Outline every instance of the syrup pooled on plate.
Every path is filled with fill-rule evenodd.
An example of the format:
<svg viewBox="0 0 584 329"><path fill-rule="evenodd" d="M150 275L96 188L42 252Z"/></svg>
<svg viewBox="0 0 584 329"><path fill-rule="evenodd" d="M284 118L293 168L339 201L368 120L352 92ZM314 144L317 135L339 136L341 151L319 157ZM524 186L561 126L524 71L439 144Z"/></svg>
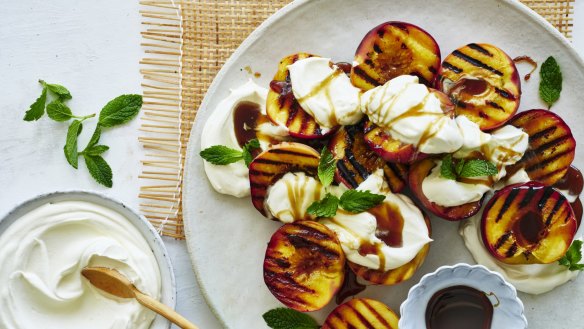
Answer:
<svg viewBox="0 0 584 329"><path fill-rule="evenodd" d="M579 197L583 190L584 186L584 179L582 174L579 169L572 165L568 169L564 177L552 186L563 191L567 193L566 197L577 197L574 201L570 203L577 221L580 225L583 214L582 204Z"/></svg>
<svg viewBox="0 0 584 329"><path fill-rule="evenodd" d="M467 286L459 285L445 288L435 293L430 300L427 306L425 315L426 329L490 329L492 321L494 307L486 294L482 291Z"/></svg>

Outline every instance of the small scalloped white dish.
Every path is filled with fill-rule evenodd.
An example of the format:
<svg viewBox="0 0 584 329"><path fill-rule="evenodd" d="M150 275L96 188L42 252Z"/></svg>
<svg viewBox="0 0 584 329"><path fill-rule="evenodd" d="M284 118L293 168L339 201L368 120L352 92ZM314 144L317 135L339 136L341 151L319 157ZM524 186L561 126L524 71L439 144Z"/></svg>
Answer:
<svg viewBox="0 0 584 329"><path fill-rule="evenodd" d="M524 314L524 305L517 296L516 289L510 284L506 282L500 274L490 271L485 266L460 263L453 266L442 266L432 273L426 274L419 282L410 289L406 301L402 303L400 309L401 317L399 323L399 329L417 329L426 328L425 319L426 308L432 296L438 291L451 286L463 285L483 291L488 294L493 292L500 304L494 307L491 329L522 329L527 328L527 320Z"/></svg>

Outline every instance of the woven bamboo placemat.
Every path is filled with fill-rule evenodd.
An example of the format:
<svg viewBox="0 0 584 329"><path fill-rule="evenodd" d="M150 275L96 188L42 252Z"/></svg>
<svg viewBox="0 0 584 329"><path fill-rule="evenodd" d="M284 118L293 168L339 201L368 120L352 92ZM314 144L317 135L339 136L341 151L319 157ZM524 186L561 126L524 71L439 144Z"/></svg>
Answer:
<svg viewBox="0 0 584 329"><path fill-rule="evenodd" d="M146 151L142 162L140 198L140 210L162 234L180 239L184 238L181 203L183 166L188 139L198 107L214 77L225 62L246 37L262 22L279 9L293 1L289 0L258 1L254 0L140 0L143 29L142 34L145 55L141 62L141 72L143 79L144 101L140 141ZM521 0L545 18L567 37L571 37L573 22L573 7L575 0Z"/></svg>

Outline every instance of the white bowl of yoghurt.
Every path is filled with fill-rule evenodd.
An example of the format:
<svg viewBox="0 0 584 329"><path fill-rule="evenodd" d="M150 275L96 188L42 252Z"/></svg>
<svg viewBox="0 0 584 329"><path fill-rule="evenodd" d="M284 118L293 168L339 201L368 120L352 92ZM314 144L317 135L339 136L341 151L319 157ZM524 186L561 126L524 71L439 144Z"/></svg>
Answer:
<svg viewBox="0 0 584 329"><path fill-rule="evenodd" d="M116 328L139 329L168 329L171 323L131 299L117 299L93 287L79 272L86 266L97 266L115 268L128 277L143 292L174 308L176 301L176 289L173 269L166 249L155 229L139 214L119 202L94 192L78 191L66 191L42 195L21 204L0 220L0 328L27 329L31 328L60 329L84 328L89 329Z"/></svg>

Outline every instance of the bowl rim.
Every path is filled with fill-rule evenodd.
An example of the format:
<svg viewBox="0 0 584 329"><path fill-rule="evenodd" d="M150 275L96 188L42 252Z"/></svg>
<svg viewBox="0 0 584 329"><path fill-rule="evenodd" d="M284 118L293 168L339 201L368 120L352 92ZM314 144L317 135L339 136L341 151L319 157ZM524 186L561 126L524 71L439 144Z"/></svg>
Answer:
<svg viewBox="0 0 584 329"><path fill-rule="evenodd" d="M76 199L89 202L96 200L101 201L101 205L120 213L140 232L146 241L158 264L161 276L161 302L175 310L177 297L176 280L173 265L165 245L160 235L149 221L142 215L138 213L135 209L112 197L99 192L79 189L53 191L40 194L19 203L10 210L0 217L0 236L16 221L23 215L40 206L51 201L58 202ZM154 319L149 329L165 329L170 328L171 322L159 315L157 315Z"/></svg>
<svg viewBox="0 0 584 329"><path fill-rule="evenodd" d="M524 323L524 328L528 328L528 322L524 312L525 310L524 305L520 298L518 297L516 288L513 285L506 281L502 275L494 271L489 270L488 268L482 265L476 264L458 263L454 265L446 265L438 267L435 271L426 274L413 286L409 289L407 297L400 306L400 314L399 327L409 324L403 320L403 316L407 309L415 300L413 295L415 290L422 289L422 286L426 286L433 278L444 272L451 272L456 269L463 268L472 271L477 271L485 273L501 283L503 287L511 292L510 298L517 302L522 312L516 316Z"/></svg>

